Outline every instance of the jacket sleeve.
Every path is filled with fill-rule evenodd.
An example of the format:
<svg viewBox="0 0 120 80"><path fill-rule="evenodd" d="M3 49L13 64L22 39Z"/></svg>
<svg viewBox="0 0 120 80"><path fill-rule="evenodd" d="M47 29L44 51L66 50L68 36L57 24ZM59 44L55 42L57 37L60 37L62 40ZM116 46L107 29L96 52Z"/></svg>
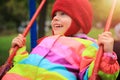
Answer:
<svg viewBox="0 0 120 80"><path fill-rule="evenodd" d="M13 60L13 64L15 64L28 56L28 52L26 50L26 46L22 46L24 47L19 48L16 53L16 55L15 55ZM11 55L14 48L11 48L9 52L10 54Z"/></svg>
<svg viewBox="0 0 120 80"><path fill-rule="evenodd" d="M99 68L98 75L99 76L101 80L116 80L117 77L119 73L119 65L117 61L117 57L115 53L103 53L103 56L102 56ZM89 79L92 74L94 64L95 60L95 56L97 52L98 48L97 46L95 49L95 42L94 44L87 46L85 50L83 51L81 59L81 61L80 65L81 63L80 68L80 75L82 79L83 80L89 80Z"/></svg>

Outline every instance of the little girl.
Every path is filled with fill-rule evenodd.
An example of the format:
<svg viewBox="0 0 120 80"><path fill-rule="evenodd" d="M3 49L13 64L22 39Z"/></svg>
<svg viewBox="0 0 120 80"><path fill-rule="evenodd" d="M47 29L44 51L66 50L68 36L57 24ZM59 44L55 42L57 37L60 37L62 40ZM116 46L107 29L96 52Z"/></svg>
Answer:
<svg viewBox="0 0 120 80"><path fill-rule="evenodd" d="M3 78L2 80L88 80L92 74L94 63L99 46L97 45L102 44L103 44L104 48L104 52L100 63L98 74L101 80L116 80L117 77L119 72L119 66L117 60L116 54L113 51L113 46L114 40L111 32L104 32L98 36L98 42L95 40L87 36L86 34L88 34L92 26L92 21L93 15L92 11L91 6L88 0L56 0L53 6L52 13L52 21L51 23L53 35L45 38L39 41L38 45L31 51L29 56L25 50L25 39L21 34L14 38L12 42L12 47L13 49L16 45L20 47L21 48L17 51L17 55L14 58L14 65L6 74Z"/></svg>

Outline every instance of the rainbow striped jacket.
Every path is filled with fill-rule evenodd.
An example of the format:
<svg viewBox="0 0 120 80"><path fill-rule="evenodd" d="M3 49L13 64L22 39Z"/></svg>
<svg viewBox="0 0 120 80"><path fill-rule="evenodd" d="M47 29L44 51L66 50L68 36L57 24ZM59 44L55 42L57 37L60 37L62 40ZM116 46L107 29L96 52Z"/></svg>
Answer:
<svg viewBox="0 0 120 80"><path fill-rule="evenodd" d="M91 76L94 64L95 57L98 50L98 46L95 41L86 36L85 37L81 36L73 37L68 37L57 35L56 36L52 36L44 38L30 53L26 52L25 46L21 48L17 51L17 55L14 58L14 65L6 74L2 79L3 80L89 80L90 75ZM117 77L119 72L119 67L115 53L112 54L104 53L102 58L101 60L100 67L98 73L98 74L102 80L116 80Z"/></svg>

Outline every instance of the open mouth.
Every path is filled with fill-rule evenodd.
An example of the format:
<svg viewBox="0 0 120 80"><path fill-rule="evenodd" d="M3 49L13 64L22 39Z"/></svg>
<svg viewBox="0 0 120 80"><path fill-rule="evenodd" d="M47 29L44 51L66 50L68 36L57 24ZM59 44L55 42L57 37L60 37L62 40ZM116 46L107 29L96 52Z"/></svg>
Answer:
<svg viewBox="0 0 120 80"><path fill-rule="evenodd" d="M54 29L62 28L63 26L59 24L55 24L54 27Z"/></svg>
<svg viewBox="0 0 120 80"><path fill-rule="evenodd" d="M62 25L57 24L53 26L60 28L58 27L62 27Z"/></svg>

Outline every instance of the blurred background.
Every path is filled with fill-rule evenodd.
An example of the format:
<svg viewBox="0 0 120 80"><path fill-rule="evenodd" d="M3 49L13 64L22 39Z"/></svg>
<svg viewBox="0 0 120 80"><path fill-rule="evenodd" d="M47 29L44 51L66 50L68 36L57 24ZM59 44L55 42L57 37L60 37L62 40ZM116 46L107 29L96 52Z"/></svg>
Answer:
<svg viewBox="0 0 120 80"><path fill-rule="evenodd" d="M22 33L29 22L30 18L30 6L32 6L32 4L30 2L31 0L1 0L0 5L0 65L1 65L5 62L8 57L9 53L9 49L11 48L11 43L12 39L20 33ZM93 8L94 16L93 26L92 30L88 35L92 37L97 39L98 34L103 32L103 29L106 23L107 18L110 12L111 7L113 2L113 0L90 0L91 3ZM36 20L36 25L37 29L36 34L37 32L37 39L46 35L51 35L50 26L51 17L50 19L51 12L51 8L54 1L55 0L47 0L47 1L39 15ZM117 2L113 16L112 22L111 25L111 29L110 29L114 36L114 38L116 38L114 30L114 27L120 23L120 0L117 0ZM28 34L27 37L27 50L30 51L31 49L31 44L30 35L32 34ZM35 4L35 5L36 10L39 4L40 4L41 0L33 0Z"/></svg>

